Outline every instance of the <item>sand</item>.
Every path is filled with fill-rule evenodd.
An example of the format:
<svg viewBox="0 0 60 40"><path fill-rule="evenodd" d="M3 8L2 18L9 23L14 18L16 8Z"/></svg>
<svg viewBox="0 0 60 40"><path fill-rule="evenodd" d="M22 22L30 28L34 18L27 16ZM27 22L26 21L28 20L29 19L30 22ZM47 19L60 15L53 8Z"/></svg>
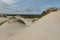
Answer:
<svg viewBox="0 0 60 40"><path fill-rule="evenodd" d="M49 14L36 21L29 26L25 25L21 23L15 22L7 23L9 22L4 23L1 27L0 25L0 33L1 37L0 35L0 40L60 40L60 11L59 10L55 12L52 12Z"/></svg>

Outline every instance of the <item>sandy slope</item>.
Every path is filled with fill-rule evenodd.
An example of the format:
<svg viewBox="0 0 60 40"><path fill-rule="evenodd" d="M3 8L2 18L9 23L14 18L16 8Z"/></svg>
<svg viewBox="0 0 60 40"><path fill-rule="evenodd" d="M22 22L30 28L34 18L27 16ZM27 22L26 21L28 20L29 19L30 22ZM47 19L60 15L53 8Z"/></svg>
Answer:
<svg viewBox="0 0 60 40"><path fill-rule="evenodd" d="M39 31L40 30L40 31L43 31L41 33L39 32L36 33L37 35L40 35L38 36L40 38L40 36L41 36L42 39L41 40L60 40L60 11L57 11L57 12L52 12L49 14L40 19L41 19L34 23L32 26L33 28L37 31L38 30ZM46 39L43 38L48 37ZM36 27L34 28L34 27ZM41 33L43 33L41 34ZM35 28L36 28L36 29ZM39 33L40 33L40 34ZM45 36L44 36L45 35ZM38 39L38 38L37 39ZM39 40L40 40L40 39Z"/></svg>
<svg viewBox="0 0 60 40"><path fill-rule="evenodd" d="M10 24L7 22L0 27L0 33L1 37L0 35L0 40L60 40L60 11L56 11L58 12L52 12L49 14L43 17L37 21L33 23L30 27L28 26L27 28L26 25L21 24L23 23L11 22Z"/></svg>

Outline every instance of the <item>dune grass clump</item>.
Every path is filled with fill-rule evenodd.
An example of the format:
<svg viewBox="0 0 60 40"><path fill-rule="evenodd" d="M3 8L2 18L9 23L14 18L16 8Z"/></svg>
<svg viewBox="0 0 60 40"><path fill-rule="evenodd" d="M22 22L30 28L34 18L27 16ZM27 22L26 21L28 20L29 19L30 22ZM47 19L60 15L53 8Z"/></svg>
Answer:
<svg viewBox="0 0 60 40"><path fill-rule="evenodd" d="M8 21L3 21L5 22L1 22L0 25L0 26L7 22Z"/></svg>
<svg viewBox="0 0 60 40"><path fill-rule="evenodd" d="M40 18L50 13L51 12L57 11L57 8L53 7L52 7L48 9L47 10L42 12L42 14L38 17Z"/></svg>
<svg viewBox="0 0 60 40"><path fill-rule="evenodd" d="M20 19L16 19L17 22L25 24L25 22L24 22Z"/></svg>
<svg viewBox="0 0 60 40"><path fill-rule="evenodd" d="M8 18L7 17L7 15L3 14L0 13L0 17Z"/></svg>

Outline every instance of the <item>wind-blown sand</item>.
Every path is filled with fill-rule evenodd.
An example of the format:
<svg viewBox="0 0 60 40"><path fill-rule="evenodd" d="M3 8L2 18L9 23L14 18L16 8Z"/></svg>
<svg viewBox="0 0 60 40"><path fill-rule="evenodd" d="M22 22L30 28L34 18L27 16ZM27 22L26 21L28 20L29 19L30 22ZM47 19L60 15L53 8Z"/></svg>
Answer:
<svg viewBox="0 0 60 40"><path fill-rule="evenodd" d="M29 26L22 24L23 23L13 22L9 23L7 22L0 26L0 40L60 40L60 11L58 10L59 11L49 13L49 14L43 17L37 21L36 21L32 24Z"/></svg>

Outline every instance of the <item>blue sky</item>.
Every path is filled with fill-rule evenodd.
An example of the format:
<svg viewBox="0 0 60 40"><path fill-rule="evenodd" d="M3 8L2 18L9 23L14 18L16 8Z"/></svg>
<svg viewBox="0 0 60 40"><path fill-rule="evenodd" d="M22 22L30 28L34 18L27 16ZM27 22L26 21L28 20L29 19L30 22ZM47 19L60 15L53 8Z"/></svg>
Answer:
<svg viewBox="0 0 60 40"><path fill-rule="evenodd" d="M60 8L60 0L1 0L2 2L0 2L1 4L3 2L6 6L7 5L6 9L8 10L4 10L0 12L9 13L10 13L14 14L12 13L17 14L15 13L22 14L39 14L43 11L50 7L55 7ZM3 5L0 4L2 7ZM7 9L8 6L9 9ZM0 9L1 11L1 7ZM12 9L13 9L13 10L12 11Z"/></svg>

